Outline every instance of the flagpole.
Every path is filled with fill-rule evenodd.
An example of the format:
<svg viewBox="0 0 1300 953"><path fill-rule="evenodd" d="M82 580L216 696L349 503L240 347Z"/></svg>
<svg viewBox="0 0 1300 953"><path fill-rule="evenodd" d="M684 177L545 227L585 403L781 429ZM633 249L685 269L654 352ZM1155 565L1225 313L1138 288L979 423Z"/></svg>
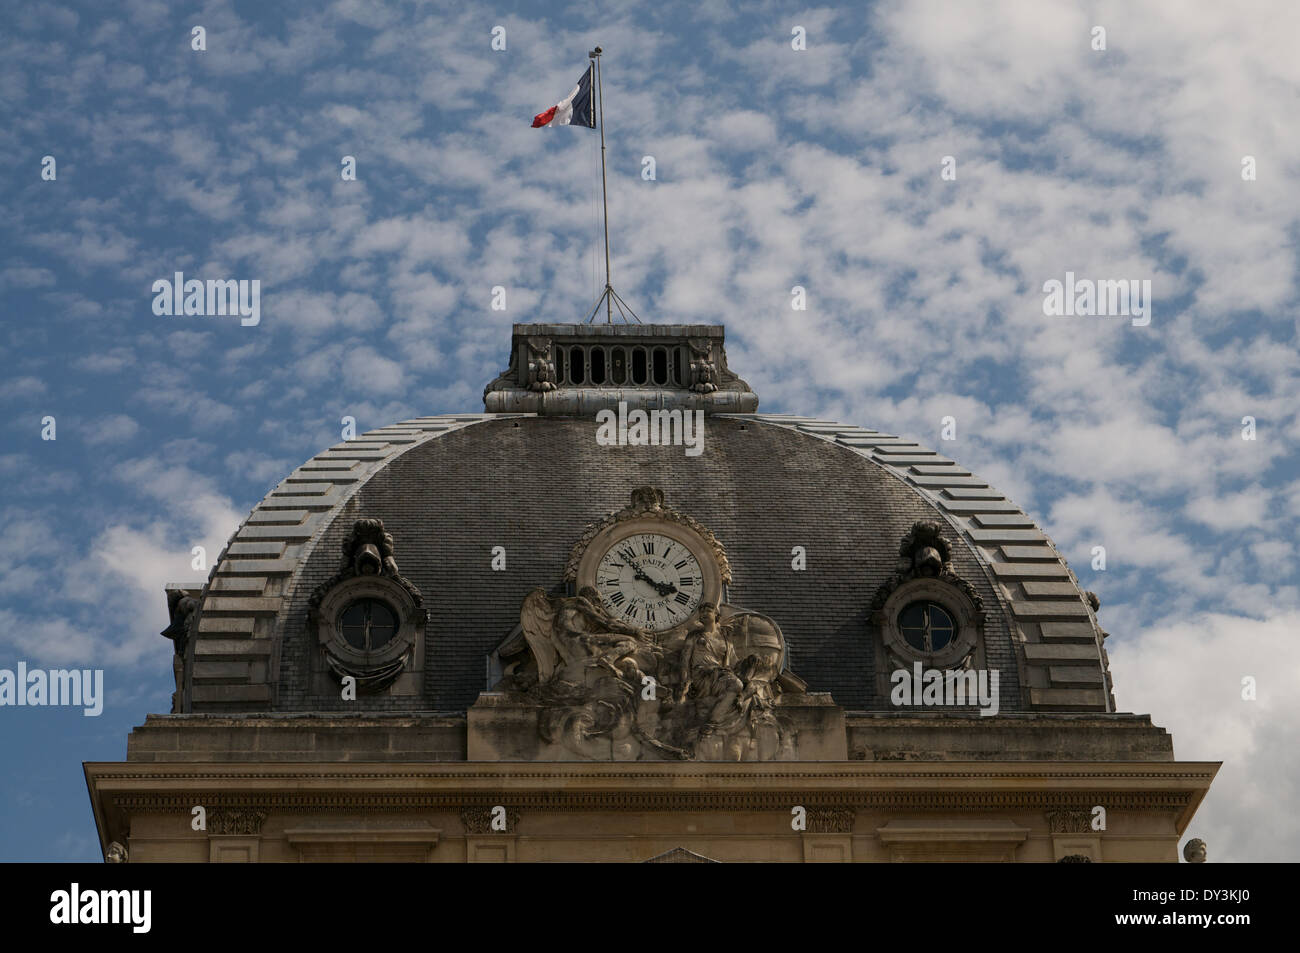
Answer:
<svg viewBox="0 0 1300 953"><path fill-rule="evenodd" d="M638 323L642 323L640 317L618 294L612 287L610 261L608 215L607 173L606 150L603 115L603 88L600 63L602 48L597 46L589 54L595 72L596 90L601 141L602 200L604 213L604 234L606 269L606 282L604 290L584 323L592 323L602 302L606 305L607 324L612 324L612 309L617 306L625 323L630 323L628 315Z"/></svg>
<svg viewBox="0 0 1300 953"><path fill-rule="evenodd" d="M601 81L600 59L603 49L597 45L588 57L593 60L596 75L601 143L602 196L604 212L604 236L606 267L606 283L604 295L607 311L607 323L612 324L612 315L610 261L608 226L607 178L606 167L606 147L604 133L603 110L603 87Z"/></svg>

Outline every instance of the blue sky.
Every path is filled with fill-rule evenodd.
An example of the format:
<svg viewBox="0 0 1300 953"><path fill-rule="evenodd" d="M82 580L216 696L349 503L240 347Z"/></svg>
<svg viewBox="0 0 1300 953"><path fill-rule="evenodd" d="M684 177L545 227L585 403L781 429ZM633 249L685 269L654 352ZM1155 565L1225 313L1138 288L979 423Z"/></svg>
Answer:
<svg viewBox="0 0 1300 953"><path fill-rule="evenodd" d="M987 477L1039 520L1101 602L1118 705L1171 730L1179 759L1226 762L1190 833L1208 840L1211 860L1290 859L1299 854L1300 588L1295 559L1300 504L1298 308L1300 11L1293 2L877 3L848 10L763 3L539 4L127 2L24 5L7 15L0 39L0 303L0 477L0 666L103 667L108 703L98 719L67 710L0 708L0 859L99 859L80 762L124 758L128 729L169 706L172 683L163 583L193 581L191 547L216 555L244 513L294 466L339 438L340 417L354 415L360 431L421 414L481 410L481 387L504 367L511 322L582 320L602 287L597 134L583 129L530 129L531 117L568 93L597 42L604 47L614 285L647 321L726 323L729 360L771 411L809 414L910 435ZM153 314L151 285L174 274L261 281L261 321ZM1152 281L1152 321L1043 314L1043 282L1078 277ZM957 440L940 442L942 417L956 417ZM1107 547L1106 571L1089 568L1094 545ZM357 181L340 178L342 156L356 157ZM807 289L807 311L791 309L792 286ZM490 310L493 287L506 288L506 311ZM40 439L44 416L56 417L56 441ZM1245 676L1258 679L1258 699L1241 700ZM191 49L193 26L204 26L207 50ZM45 155L55 156L57 179L41 179ZM940 178L944 156L956 159L956 180ZM1241 439L1244 416L1256 418L1256 440ZM643 156L654 156L657 178L642 179ZM506 50L490 48L496 25L505 27ZM1093 50L1093 27L1106 28L1106 50Z"/></svg>

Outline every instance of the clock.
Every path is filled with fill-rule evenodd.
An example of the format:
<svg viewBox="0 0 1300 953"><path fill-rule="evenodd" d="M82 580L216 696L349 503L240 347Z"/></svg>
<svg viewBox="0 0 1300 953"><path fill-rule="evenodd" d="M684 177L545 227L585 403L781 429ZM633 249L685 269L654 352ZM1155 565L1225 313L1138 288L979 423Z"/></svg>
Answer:
<svg viewBox="0 0 1300 953"><path fill-rule="evenodd" d="M705 601L718 605L722 600L722 577L712 545L687 523L647 515L618 522L597 533L586 546L576 574L577 589L593 586L610 615L626 624L652 632L666 632L691 620Z"/></svg>
<svg viewBox="0 0 1300 953"><path fill-rule="evenodd" d="M699 560L687 546L670 536L649 532L624 537L606 550L597 565L595 586L609 612L626 623L653 631L663 631L683 623L693 615L703 598L703 575Z"/></svg>

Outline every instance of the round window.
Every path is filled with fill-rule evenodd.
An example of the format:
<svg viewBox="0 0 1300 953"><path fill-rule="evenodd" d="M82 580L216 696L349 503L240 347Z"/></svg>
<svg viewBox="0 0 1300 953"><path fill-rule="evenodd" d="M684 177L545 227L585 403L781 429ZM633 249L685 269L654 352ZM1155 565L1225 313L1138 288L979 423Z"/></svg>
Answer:
<svg viewBox="0 0 1300 953"><path fill-rule="evenodd" d="M364 651L376 650L388 643L396 634L398 627L396 614L387 604L374 599L362 599L349 604L339 616L339 631L346 642L354 648Z"/></svg>
<svg viewBox="0 0 1300 953"><path fill-rule="evenodd" d="M898 627L907 643L913 648L922 652L936 652L948 646L957 635L957 627L949 612L935 602L919 601L908 604L899 614Z"/></svg>

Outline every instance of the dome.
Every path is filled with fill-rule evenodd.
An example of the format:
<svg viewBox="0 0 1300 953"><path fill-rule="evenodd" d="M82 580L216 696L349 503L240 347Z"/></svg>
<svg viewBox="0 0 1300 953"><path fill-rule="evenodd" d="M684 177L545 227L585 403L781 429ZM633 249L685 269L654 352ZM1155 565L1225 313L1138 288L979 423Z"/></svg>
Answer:
<svg viewBox="0 0 1300 953"><path fill-rule="evenodd" d="M942 657L945 640L972 633L949 667L998 671L996 711L1113 712L1095 598L1084 592L1049 538L1016 505L959 464L908 440L863 426L757 412L757 396L727 368L721 328L707 326L602 327L518 325L509 369L488 387L484 403L496 412L418 418L379 428L323 451L293 472L258 504L231 539L201 592L172 592L170 604L186 630L175 711L191 713L372 711L463 714L501 681L512 635L520 648L521 606L531 591L575 592L574 564L586 533L627 508L637 487L657 491L665 511L713 536L722 559L725 602L774 621L784 639L783 669L809 694L824 695L849 712L893 711L890 676L902 661ZM381 689L343 698L337 685L349 648L331 654L322 639L321 606L363 617L366 593L383 584L393 592L384 604L414 623L415 642L357 676ZM636 410L701 415L700 447L600 440L599 421ZM329 594L352 567L366 546L374 561L372 589ZM925 621L925 645L911 637L906 612ZM392 631L385 614L373 622L377 640Z"/></svg>
<svg viewBox="0 0 1300 953"><path fill-rule="evenodd" d="M168 587L177 689L171 714L152 714L128 736L126 761L85 767L103 845L129 845L132 860L374 860L495 862L707 858L719 860L1170 860L1218 766L1175 761L1171 737L1146 715L1116 712L1096 608L1046 535L1013 503L956 462L906 439L860 425L759 411L759 397L727 364L723 328L704 325L515 325L507 368L486 386L483 413L427 416L385 426L321 451L269 492L233 535L202 588ZM207 831L192 828L193 805L207 807Z"/></svg>

